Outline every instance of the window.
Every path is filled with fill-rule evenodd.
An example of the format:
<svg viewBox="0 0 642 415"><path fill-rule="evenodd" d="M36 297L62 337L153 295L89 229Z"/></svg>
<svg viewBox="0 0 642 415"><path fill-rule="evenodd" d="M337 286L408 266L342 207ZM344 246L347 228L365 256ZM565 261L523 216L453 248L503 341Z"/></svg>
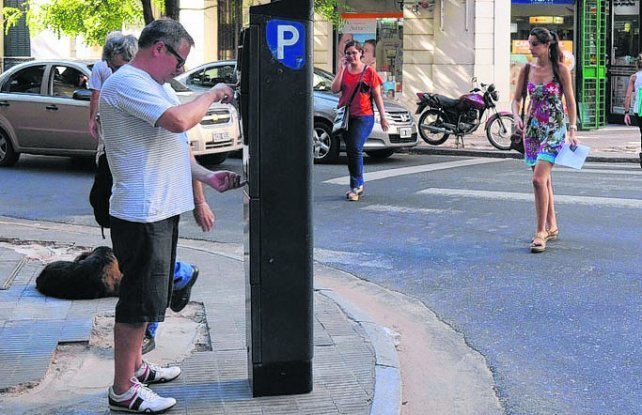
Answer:
<svg viewBox="0 0 642 415"><path fill-rule="evenodd" d="M4 92L22 93L31 94L41 94L41 86L44 74L45 66L43 65L39 65L37 66L31 66L21 70L12 75L2 86L1 91Z"/></svg>
<svg viewBox="0 0 642 415"><path fill-rule="evenodd" d="M230 65L225 66L221 66L209 68L192 74L188 77L187 82L188 86L195 85L209 88L214 86L219 83L225 83L232 84L236 83L234 71L234 67Z"/></svg>
<svg viewBox="0 0 642 415"><path fill-rule="evenodd" d="M87 88L87 76L78 70L74 68L63 66L56 66L52 72L53 82L52 95L60 97L72 98L75 90Z"/></svg>

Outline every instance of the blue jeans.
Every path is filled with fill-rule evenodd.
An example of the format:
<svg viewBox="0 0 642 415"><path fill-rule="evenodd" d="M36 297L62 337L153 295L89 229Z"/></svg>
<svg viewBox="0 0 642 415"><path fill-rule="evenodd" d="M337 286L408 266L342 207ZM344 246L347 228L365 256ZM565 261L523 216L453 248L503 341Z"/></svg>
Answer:
<svg viewBox="0 0 642 415"><path fill-rule="evenodd" d="M189 264L176 260L174 270L173 291L181 289L185 287L190 280L193 274L193 267ZM157 321L148 323L145 335L149 337L154 337L159 323Z"/></svg>
<svg viewBox="0 0 642 415"><path fill-rule="evenodd" d="M348 162L348 166L350 177L350 188L353 189L357 188L364 184L363 173L363 147L374 126L374 116L357 116L349 119L348 133L344 138Z"/></svg>

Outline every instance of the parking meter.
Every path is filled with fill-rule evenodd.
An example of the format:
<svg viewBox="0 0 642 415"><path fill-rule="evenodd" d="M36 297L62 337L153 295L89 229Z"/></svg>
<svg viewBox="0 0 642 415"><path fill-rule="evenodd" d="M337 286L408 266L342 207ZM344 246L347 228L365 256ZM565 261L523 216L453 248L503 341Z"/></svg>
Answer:
<svg viewBox="0 0 642 415"><path fill-rule="evenodd" d="M237 66L240 72L240 102L244 140L244 172L247 184L245 191L245 242L247 340L249 374L254 396L306 393L312 391L313 327L312 267L311 180L312 155L311 138L313 130L312 65L312 0L281 0L250 8L250 25L243 31Z"/></svg>

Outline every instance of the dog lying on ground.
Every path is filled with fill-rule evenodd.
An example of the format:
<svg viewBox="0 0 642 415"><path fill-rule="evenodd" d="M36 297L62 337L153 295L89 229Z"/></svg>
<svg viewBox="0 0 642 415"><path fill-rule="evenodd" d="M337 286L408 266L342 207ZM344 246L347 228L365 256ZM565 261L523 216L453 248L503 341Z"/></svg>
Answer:
<svg viewBox="0 0 642 415"><path fill-rule="evenodd" d="M56 261L46 265L36 280L36 287L43 295L66 299L91 299L118 295L119 286L123 275L120 270L115 256L111 248L101 245L90 252L84 252L72 261Z"/></svg>

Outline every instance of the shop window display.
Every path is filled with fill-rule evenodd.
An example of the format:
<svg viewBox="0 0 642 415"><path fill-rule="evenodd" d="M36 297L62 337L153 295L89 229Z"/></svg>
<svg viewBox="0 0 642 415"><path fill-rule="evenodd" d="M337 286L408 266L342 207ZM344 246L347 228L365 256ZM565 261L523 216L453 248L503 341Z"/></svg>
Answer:
<svg viewBox="0 0 642 415"><path fill-rule="evenodd" d="M573 76L575 76L576 56L574 37L575 18L574 9L566 4L550 4L545 6L534 4L518 4L513 1L511 12L511 42L510 49L511 53L510 96L513 96L519 73L524 64L533 60L528 43L528 37L532 28L542 26L557 32L564 55L564 64L568 66Z"/></svg>
<svg viewBox="0 0 642 415"><path fill-rule="evenodd" d="M615 0L613 9L612 46L610 75L611 85L611 113L623 115L625 110L624 105L625 96L628 85L630 75L636 72L635 60L639 52L639 29L640 25L639 12L639 5L638 1L629 1Z"/></svg>
<svg viewBox="0 0 642 415"><path fill-rule="evenodd" d="M386 98L393 98L402 91L403 79L403 18L367 18L351 19L345 16L347 22L337 36L336 49L336 61L338 66L341 59L345 45L348 41L355 40L361 42L364 48L364 62L374 67L379 74L383 82L383 90Z"/></svg>

